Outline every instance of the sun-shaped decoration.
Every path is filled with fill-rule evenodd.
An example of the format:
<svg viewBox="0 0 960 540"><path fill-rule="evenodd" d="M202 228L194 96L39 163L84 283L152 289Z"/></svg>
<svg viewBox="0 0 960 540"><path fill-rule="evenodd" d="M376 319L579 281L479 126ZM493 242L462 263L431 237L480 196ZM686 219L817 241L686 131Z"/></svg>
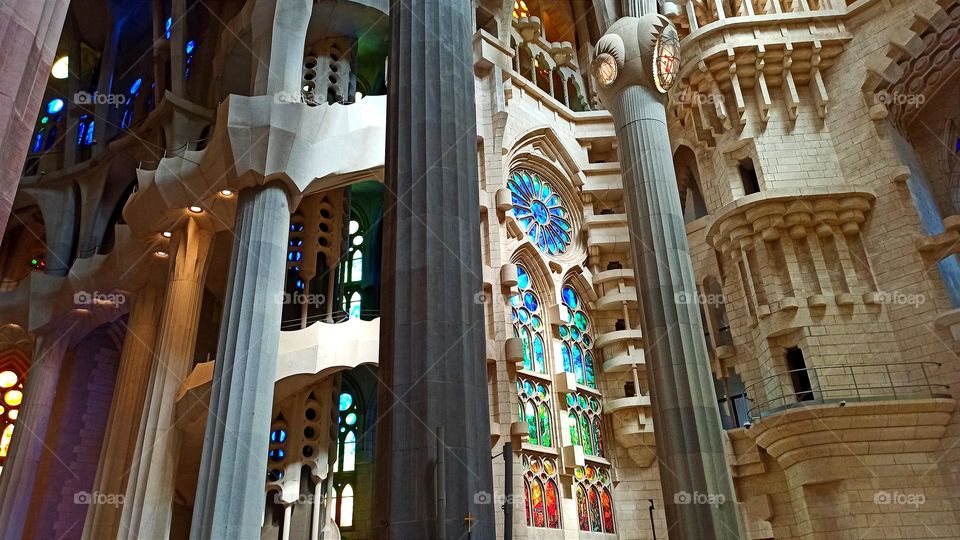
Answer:
<svg viewBox="0 0 960 540"><path fill-rule="evenodd" d="M555 255L565 252L572 240L572 226L562 202L548 182L542 179L535 173L527 171L515 171L507 184L511 191L514 214L520 225L533 243L542 251L551 255Z"/></svg>
<svg viewBox="0 0 960 540"><path fill-rule="evenodd" d="M663 93L668 92L673 86L679 73L681 64L681 53L679 36L675 27L671 24L667 23L658 35L654 51L653 62L654 79L657 89Z"/></svg>

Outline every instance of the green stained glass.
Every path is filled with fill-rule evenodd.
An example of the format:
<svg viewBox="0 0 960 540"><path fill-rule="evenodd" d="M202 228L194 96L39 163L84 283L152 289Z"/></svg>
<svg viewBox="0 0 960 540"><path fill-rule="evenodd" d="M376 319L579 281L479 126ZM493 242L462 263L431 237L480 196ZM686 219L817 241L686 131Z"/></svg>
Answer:
<svg viewBox="0 0 960 540"><path fill-rule="evenodd" d="M545 405L541 404L538 408L539 409L540 425L540 444L543 446L552 446L552 438L550 426L550 419L549 410Z"/></svg>
<svg viewBox="0 0 960 540"><path fill-rule="evenodd" d="M532 370L532 365L530 337L529 333L524 329L521 333L521 339L523 351L523 365L524 369L528 370Z"/></svg>
<svg viewBox="0 0 960 540"><path fill-rule="evenodd" d="M528 400L524 405L525 419L528 424L529 443L534 444L540 444L540 443L537 431L537 420L534 405Z"/></svg>
<svg viewBox="0 0 960 540"><path fill-rule="evenodd" d="M567 327L563 325L559 327L559 333L560 337L565 339L568 335L568 331Z"/></svg>
<svg viewBox="0 0 960 540"><path fill-rule="evenodd" d="M567 393L566 396L566 400L569 407L575 407L577 403L576 395L572 393Z"/></svg>
<svg viewBox="0 0 960 540"><path fill-rule="evenodd" d="M579 445L580 443L579 430L578 425L579 427L578 417L576 413L571 410L568 414L570 427L570 431L571 441L573 445Z"/></svg>
<svg viewBox="0 0 960 540"><path fill-rule="evenodd" d="M588 324L587 316L581 311L577 311L574 316L574 323L582 332L586 332Z"/></svg>
<svg viewBox="0 0 960 540"><path fill-rule="evenodd" d="M588 406L586 398L584 395L581 394L577 396L577 401L581 409L588 410Z"/></svg>

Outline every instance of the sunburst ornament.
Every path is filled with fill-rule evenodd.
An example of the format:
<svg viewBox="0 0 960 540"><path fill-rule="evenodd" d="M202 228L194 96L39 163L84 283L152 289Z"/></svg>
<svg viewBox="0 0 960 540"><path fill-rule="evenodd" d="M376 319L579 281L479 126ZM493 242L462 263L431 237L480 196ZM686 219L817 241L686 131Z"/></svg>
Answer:
<svg viewBox="0 0 960 540"><path fill-rule="evenodd" d="M569 219L569 215L560 198L548 182L542 179L535 173L527 171L516 171L507 183L512 193L512 202L515 217L530 240L543 252L552 255L564 253L571 243L573 227Z"/></svg>
<svg viewBox="0 0 960 540"><path fill-rule="evenodd" d="M667 93L674 85L679 74L681 63L681 53L679 36L675 27L668 23L662 29L657 36L653 58L653 76L656 87L662 93Z"/></svg>

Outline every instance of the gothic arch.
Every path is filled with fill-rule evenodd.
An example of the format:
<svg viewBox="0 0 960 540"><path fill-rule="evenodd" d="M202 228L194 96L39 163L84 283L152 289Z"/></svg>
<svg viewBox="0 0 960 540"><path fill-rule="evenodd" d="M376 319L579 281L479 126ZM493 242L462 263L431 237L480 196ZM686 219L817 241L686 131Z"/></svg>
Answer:
<svg viewBox="0 0 960 540"><path fill-rule="evenodd" d="M556 290L553 279L551 277L552 273L544 258L530 240L525 238L521 244L514 252L510 260L512 264L523 264L532 278L536 289L547 298L553 300L556 295Z"/></svg>
<svg viewBox="0 0 960 540"><path fill-rule="evenodd" d="M575 265L566 271L561 280L561 286L568 284L572 286L582 298L587 299L591 305L587 307L593 309L592 303L597 300L597 294L594 289L590 275L581 265Z"/></svg>

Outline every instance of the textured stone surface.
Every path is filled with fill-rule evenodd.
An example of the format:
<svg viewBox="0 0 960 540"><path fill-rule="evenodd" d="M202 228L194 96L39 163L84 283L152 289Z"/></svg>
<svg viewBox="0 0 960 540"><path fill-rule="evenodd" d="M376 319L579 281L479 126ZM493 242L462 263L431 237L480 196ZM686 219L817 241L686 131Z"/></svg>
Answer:
<svg viewBox="0 0 960 540"><path fill-rule="evenodd" d="M264 475L250 473L266 469L277 354L279 342L284 274L290 218L290 207L287 195L278 184L245 190L239 194L234 244L215 366L190 538L258 538L263 516Z"/></svg>
<svg viewBox="0 0 960 540"><path fill-rule="evenodd" d="M468 516L473 518L472 538L493 538L494 531L493 504L476 504L476 493L492 491L483 313L474 296L482 290L478 207L476 129L471 43L472 10L469 3L456 0L416 0L391 7L391 53L388 114L387 191L383 264L380 415L377 445L377 482L385 499L381 512L391 539L437 538L436 428L444 428L446 512L443 516L446 538L466 538Z"/></svg>
<svg viewBox="0 0 960 540"><path fill-rule="evenodd" d="M672 538L739 538L732 478L724 454L723 437L697 299L697 290L672 159L664 104L654 90L640 86L630 86L614 96L611 106L617 128L626 210L629 219L638 293L643 307L643 330L647 340L646 351L654 420L657 431L657 452L668 527ZM721 504L698 504L692 497L712 497Z"/></svg>

